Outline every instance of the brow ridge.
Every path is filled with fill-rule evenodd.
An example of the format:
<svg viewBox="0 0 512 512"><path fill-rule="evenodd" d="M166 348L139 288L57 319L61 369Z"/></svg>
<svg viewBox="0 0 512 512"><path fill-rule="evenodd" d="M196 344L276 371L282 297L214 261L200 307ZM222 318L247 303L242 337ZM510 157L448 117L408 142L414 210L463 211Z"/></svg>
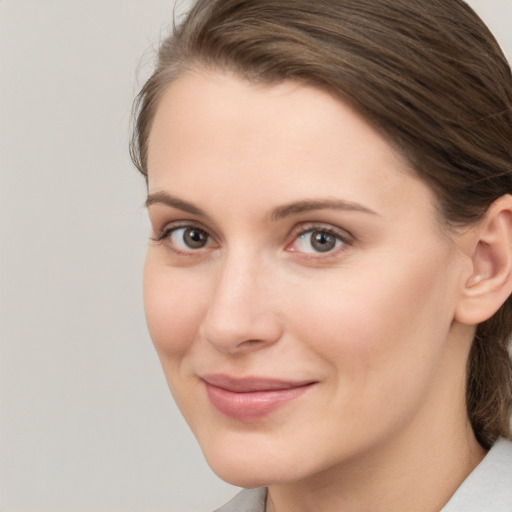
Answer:
<svg viewBox="0 0 512 512"><path fill-rule="evenodd" d="M330 209L348 211L355 211L373 215L378 215L378 213L358 203L339 199L332 199L319 199L298 201L276 208L272 213L271 217L272 221L277 221L287 217L316 210L326 209Z"/></svg>
<svg viewBox="0 0 512 512"><path fill-rule="evenodd" d="M189 202L162 191L149 194L145 202L146 209L147 208L155 204L163 204L167 206L181 210L194 215L202 216L207 217L207 214L200 208Z"/></svg>
<svg viewBox="0 0 512 512"><path fill-rule="evenodd" d="M275 222L290 216L296 215L322 209L329 209L360 212L373 215L378 215L376 212L358 203L344 200L327 198L328 199L317 199L296 201L276 208L271 214L271 220ZM184 211L191 214L206 217L208 216L205 211L193 204L163 191L149 194L144 204L147 208L154 204L161 204Z"/></svg>

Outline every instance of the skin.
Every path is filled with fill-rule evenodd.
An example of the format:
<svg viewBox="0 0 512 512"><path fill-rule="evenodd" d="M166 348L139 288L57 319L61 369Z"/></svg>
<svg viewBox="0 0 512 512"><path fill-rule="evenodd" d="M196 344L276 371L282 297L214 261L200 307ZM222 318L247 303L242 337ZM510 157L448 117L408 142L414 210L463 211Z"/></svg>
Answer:
<svg viewBox="0 0 512 512"><path fill-rule="evenodd" d="M149 139L149 214L153 231L145 264L144 288L147 323L172 393L214 472L227 481L244 487L269 486L268 510L320 511L438 511L485 454L473 436L464 405L465 368L474 328L456 320L463 285L471 275L467 233L449 233L441 226L431 190L408 170L406 163L384 138L344 103L321 90L294 83L256 86L232 75L201 71L183 75L168 88L159 106ZM209 400L202 377L214 373L240 378L260 376L292 381L314 381L304 394L262 418L247 422L221 414ZM311 243L311 231L328 230L336 242L334 249L319 253ZM191 249L183 239L187 225L203 230L206 246ZM304 201L325 202L304 208Z"/></svg>

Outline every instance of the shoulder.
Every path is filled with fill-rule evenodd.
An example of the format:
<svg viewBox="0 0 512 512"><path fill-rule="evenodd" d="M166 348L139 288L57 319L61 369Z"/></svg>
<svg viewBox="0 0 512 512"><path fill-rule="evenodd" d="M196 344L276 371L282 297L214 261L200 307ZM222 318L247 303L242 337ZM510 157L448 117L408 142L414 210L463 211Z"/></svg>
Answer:
<svg viewBox="0 0 512 512"><path fill-rule="evenodd" d="M266 498L266 488L260 488L256 489L244 489L239 493L230 501L220 508L215 510L214 512L265 512Z"/></svg>
<svg viewBox="0 0 512 512"><path fill-rule="evenodd" d="M512 510L512 442L504 439L499 439L493 446L487 455L462 484L441 512L478 512L482 511L491 512L504 512Z"/></svg>

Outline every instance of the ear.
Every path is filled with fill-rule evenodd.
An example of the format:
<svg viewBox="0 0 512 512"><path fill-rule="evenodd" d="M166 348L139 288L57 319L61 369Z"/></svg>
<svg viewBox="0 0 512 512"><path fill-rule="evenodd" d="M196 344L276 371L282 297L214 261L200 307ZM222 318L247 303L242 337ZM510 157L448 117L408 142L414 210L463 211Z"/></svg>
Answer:
<svg viewBox="0 0 512 512"><path fill-rule="evenodd" d="M461 323L469 325L476 325L490 318L502 305L512 293L512 195L505 195L498 199L490 206L483 219L471 231L473 235L470 250L472 269L470 277L464 282L461 296L455 312L455 320Z"/></svg>

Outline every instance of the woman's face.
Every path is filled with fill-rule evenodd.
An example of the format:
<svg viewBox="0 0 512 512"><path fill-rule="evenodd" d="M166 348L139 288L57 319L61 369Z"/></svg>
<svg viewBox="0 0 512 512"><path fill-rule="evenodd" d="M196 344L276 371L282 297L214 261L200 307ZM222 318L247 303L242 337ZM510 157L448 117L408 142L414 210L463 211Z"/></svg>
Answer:
<svg viewBox="0 0 512 512"><path fill-rule="evenodd" d="M439 434L463 402L465 365L469 343L467 334L454 320L459 287L467 265L456 240L441 229L430 189L407 170L405 162L379 134L346 105L321 90L294 83L255 86L231 75L200 72L183 76L169 87L159 106L149 139L149 212L152 228L144 275L145 304L149 329L171 390L213 469L224 479L244 487L302 479L412 439L417 443Z"/></svg>

